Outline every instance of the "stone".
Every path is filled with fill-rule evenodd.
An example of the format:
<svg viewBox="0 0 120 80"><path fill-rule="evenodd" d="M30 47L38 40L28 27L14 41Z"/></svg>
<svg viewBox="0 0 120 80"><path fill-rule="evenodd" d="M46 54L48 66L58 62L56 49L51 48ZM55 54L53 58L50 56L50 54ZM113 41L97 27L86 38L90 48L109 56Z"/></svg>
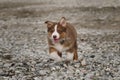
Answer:
<svg viewBox="0 0 120 80"><path fill-rule="evenodd" d="M55 69L60 70L60 67L58 66L55 67L57 68Z"/></svg>
<svg viewBox="0 0 120 80"><path fill-rule="evenodd" d="M83 66L86 66L87 64L85 59L84 58L81 62L82 67Z"/></svg>
<svg viewBox="0 0 120 80"><path fill-rule="evenodd" d="M10 67L11 65L11 63L6 63L5 62L4 67Z"/></svg>
<svg viewBox="0 0 120 80"><path fill-rule="evenodd" d="M55 71L56 69L57 68L53 67L52 66L51 71Z"/></svg>
<svg viewBox="0 0 120 80"><path fill-rule="evenodd" d="M42 78L40 77L34 77L34 80L42 80Z"/></svg>
<svg viewBox="0 0 120 80"><path fill-rule="evenodd" d="M76 63L74 66L76 67L74 68L79 68L80 67L80 63Z"/></svg>
<svg viewBox="0 0 120 80"><path fill-rule="evenodd" d="M50 73L50 70L41 70L40 69L39 74L44 76Z"/></svg>
<svg viewBox="0 0 120 80"><path fill-rule="evenodd" d="M80 74L80 70L78 69L76 69L75 73Z"/></svg>

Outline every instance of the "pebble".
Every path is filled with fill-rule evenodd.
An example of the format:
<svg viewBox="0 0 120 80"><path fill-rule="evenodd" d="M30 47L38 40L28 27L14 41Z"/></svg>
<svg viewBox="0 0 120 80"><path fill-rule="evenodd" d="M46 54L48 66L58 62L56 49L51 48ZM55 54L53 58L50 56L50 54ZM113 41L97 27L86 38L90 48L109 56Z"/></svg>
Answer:
<svg viewBox="0 0 120 80"><path fill-rule="evenodd" d="M4 67L10 67L11 65L11 63L8 63L4 64Z"/></svg>
<svg viewBox="0 0 120 80"><path fill-rule="evenodd" d="M22 72L18 70L15 71L16 74L20 74Z"/></svg>
<svg viewBox="0 0 120 80"><path fill-rule="evenodd" d="M81 62L82 67L83 66L86 66L87 64L85 59L84 58Z"/></svg>
<svg viewBox="0 0 120 80"><path fill-rule="evenodd" d="M3 62L1 60L0 63L0 68L3 66Z"/></svg>
<svg viewBox="0 0 120 80"><path fill-rule="evenodd" d="M76 69L75 73L80 74L80 70L78 69Z"/></svg>
<svg viewBox="0 0 120 80"><path fill-rule="evenodd" d="M79 68L80 66L79 62L78 64L77 62L74 66L76 67L74 68Z"/></svg>
<svg viewBox="0 0 120 80"><path fill-rule="evenodd" d="M3 58L6 59L10 60L12 57L13 56L9 54L5 54L4 53Z"/></svg>
<svg viewBox="0 0 120 80"><path fill-rule="evenodd" d="M55 71L56 69L57 68L53 67L52 66L51 71Z"/></svg>
<svg viewBox="0 0 120 80"><path fill-rule="evenodd" d="M40 69L39 74L44 76L51 71L47 70L41 70Z"/></svg>
<svg viewBox="0 0 120 80"><path fill-rule="evenodd" d="M96 56L94 55L89 56L92 58L93 58Z"/></svg>
<svg viewBox="0 0 120 80"><path fill-rule="evenodd" d="M109 68L104 69L107 71L108 71L112 70Z"/></svg>
<svg viewBox="0 0 120 80"><path fill-rule="evenodd" d="M89 73L85 76L86 80L92 80L94 75L94 72L90 72L92 73Z"/></svg>
<svg viewBox="0 0 120 80"><path fill-rule="evenodd" d="M36 63L37 62L33 60L31 63L31 64L35 65Z"/></svg>
<svg viewBox="0 0 120 80"><path fill-rule="evenodd" d="M66 68L69 67L65 64L62 65Z"/></svg>
<svg viewBox="0 0 120 80"><path fill-rule="evenodd" d="M59 70L60 70L60 66L56 66L56 69Z"/></svg>
<svg viewBox="0 0 120 80"><path fill-rule="evenodd" d="M9 80L9 77L3 77L3 80Z"/></svg>
<svg viewBox="0 0 120 80"><path fill-rule="evenodd" d="M34 72L35 70L35 68L31 68L31 71Z"/></svg>
<svg viewBox="0 0 120 80"><path fill-rule="evenodd" d="M42 78L40 77L34 77L34 80L42 80Z"/></svg>
<svg viewBox="0 0 120 80"><path fill-rule="evenodd" d="M55 77L53 76L48 76L47 78L46 76L44 80L55 80Z"/></svg>

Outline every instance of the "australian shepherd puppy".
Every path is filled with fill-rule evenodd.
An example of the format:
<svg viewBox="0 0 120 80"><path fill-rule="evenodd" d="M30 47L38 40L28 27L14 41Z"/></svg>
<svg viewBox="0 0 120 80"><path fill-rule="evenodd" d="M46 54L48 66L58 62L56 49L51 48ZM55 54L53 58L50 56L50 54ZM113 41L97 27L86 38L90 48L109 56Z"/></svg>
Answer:
<svg viewBox="0 0 120 80"><path fill-rule="evenodd" d="M52 59L56 60L57 61L61 61L62 59L62 52L64 52L65 50L67 57L66 55L67 60L78 60L77 47L77 33L75 29L71 24L66 21L65 17L62 17L59 22L46 21L45 24L47 24L48 38L49 49L49 53Z"/></svg>

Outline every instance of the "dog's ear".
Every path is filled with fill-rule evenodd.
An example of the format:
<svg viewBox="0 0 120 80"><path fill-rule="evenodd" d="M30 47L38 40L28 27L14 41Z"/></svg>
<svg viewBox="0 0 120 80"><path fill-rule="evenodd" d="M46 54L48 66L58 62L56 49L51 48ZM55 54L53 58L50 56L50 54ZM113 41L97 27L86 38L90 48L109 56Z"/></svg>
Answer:
<svg viewBox="0 0 120 80"><path fill-rule="evenodd" d="M51 27L54 23L51 21L45 21L45 24L47 24L47 27Z"/></svg>
<svg viewBox="0 0 120 80"><path fill-rule="evenodd" d="M66 23L66 18L64 17L62 17L59 23L61 24L59 25L63 25L61 26L66 27L67 21Z"/></svg>

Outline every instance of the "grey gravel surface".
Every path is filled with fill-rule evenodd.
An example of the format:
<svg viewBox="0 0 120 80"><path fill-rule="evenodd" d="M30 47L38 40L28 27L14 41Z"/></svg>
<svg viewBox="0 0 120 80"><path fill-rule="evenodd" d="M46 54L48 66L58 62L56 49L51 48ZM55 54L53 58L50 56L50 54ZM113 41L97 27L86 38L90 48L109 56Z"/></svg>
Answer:
<svg viewBox="0 0 120 80"><path fill-rule="evenodd" d="M13 0L13 2L5 2L1 0L0 5L0 80L120 80L120 12L119 1L118 3L111 0L112 4L111 6L106 0L104 4L100 1L100 3L97 8L97 6L91 6L92 3L90 4L86 1L81 0L80 2L84 2L82 6L82 3L76 3L72 4L71 0L70 1L71 6L67 5L65 5L66 1L64 0L60 1L56 1L50 2L50 0L43 1L43 0L36 2L38 3L32 2L27 2L26 0L22 2L21 1L17 2ZM65 16L69 22L76 26L75 27L77 31L78 35L78 42L77 40L78 46L78 50L79 60L76 62L71 61L67 64L66 61L58 62L51 61L49 58L47 40L47 29L45 23L44 25L44 21L48 20L59 21L59 19L63 16ZM83 6L86 2L87 6ZM101 3L102 5L103 6L99 7ZM117 7L116 7L112 5L117 5ZM65 3L62 5L60 4ZM76 6L74 5L77 4Z"/></svg>

